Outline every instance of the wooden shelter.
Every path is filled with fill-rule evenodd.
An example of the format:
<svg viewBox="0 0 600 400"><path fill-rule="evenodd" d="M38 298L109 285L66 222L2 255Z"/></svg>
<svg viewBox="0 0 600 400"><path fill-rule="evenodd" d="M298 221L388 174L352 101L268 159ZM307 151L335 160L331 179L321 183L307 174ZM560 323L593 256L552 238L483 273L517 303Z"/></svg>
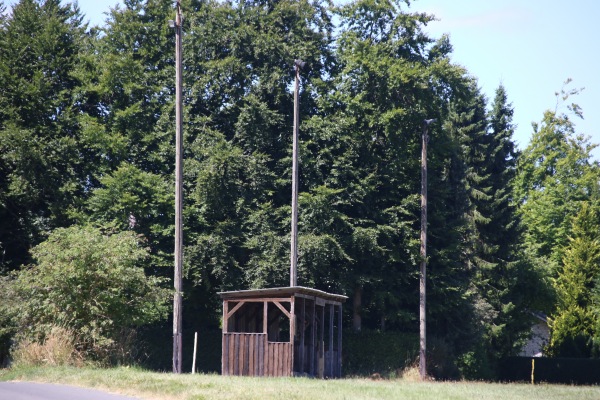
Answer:
<svg viewBox="0 0 600 400"><path fill-rule="evenodd" d="M348 297L309 288L296 286L289 287L223 292L219 293L223 301L222 368L222 375L263 376L305 376L334 378L341 377L342 353L342 304Z"/></svg>

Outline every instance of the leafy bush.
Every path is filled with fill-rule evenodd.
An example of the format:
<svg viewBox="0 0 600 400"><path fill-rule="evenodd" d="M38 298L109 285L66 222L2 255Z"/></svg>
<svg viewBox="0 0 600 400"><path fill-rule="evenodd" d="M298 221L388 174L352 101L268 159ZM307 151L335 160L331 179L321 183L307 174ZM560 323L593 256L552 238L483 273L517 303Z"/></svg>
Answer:
<svg viewBox="0 0 600 400"><path fill-rule="evenodd" d="M148 256L148 250L141 246L140 238L130 231L107 235L95 227L75 227L56 229L46 241L32 249L34 264L14 274L9 286L14 297L11 302L13 309L18 308L16 324L19 332L18 340L21 344L33 342L41 344L48 343L54 328L59 326L72 332L78 339L75 347L84 357L103 362L122 362L131 358L132 340L136 328L162 318L166 315L170 290L161 287L162 279L145 275L142 263Z"/></svg>
<svg viewBox="0 0 600 400"><path fill-rule="evenodd" d="M14 297L11 291L11 287L9 279L6 277L0 277L0 367L8 366L9 361L9 357L12 340L17 330L16 322L17 310L13 305Z"/></svg>

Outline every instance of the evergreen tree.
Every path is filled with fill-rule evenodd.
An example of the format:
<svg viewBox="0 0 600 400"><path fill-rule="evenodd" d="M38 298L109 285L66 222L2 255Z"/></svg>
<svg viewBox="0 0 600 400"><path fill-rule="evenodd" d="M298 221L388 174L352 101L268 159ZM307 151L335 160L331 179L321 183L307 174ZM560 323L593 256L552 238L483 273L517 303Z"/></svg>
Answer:
<svg viewBox="0 0 600 400"><path fill-rule="evenodd" d="M474 139L469 146L466 159L469 166L467 173L470 191L470 224L472 237L469 241L472 247L473 271L472 285L479 319L482 323L481 332L480 362L488 362L491 369L497 360L512 354L519 349L529 330L529 318L526 311L530 306L538 291L535 283L536 277L524 257L521 245L521 229L512 192L518 154L512 139L513 128L512 119L513 110L508 102L505 89L501 86L497 89L491 111L487 115L488 125L482 130L480 126Z"/></svg>
<svg viewBox="0 0 600 400"><path fill-rule="evenodd" d="M479 227L480 234L488 243L488 249L482 255L487 259L489 268L480 269L474 281L479 287L479 292L491 308L492 319L486 328L486 345L489 357L494 360L513 354L518 349L528 332L529 322L527 312L539 291L537 287L537 279L525 257L522 245L522 230L516 206L513 200L513 185L516 174L516 166L519 154L512 139L514 128L512 124L513 109L508 102L505 88L501 85L497 90L489 116L489 132L490 140L486 156L490 199L482 208L490 217L489 223Z"/></svg>
<svg viewBox="0 0 600 400"><path fill-rule="evenodd" d="M548 350L551 355L562 357L591 357L593 347L593 337L599 335L594 331L598 325L598 318L593 309L593 294L596 282L600 276L600 226L597 211L587 202L582 202L580 212L572 219L572 233L569 239L569 244L564 251L562 267L553 283L556 290L558 302L556 311L551 320L551 337Z"/></svg>
<svg viewBox="0 0 600 400"><path fill-rule="evenodd" d="M331 160L331 173L326 182L332 188L340 189L340 210L347 225L344 244L345 252L351 259L340 278L345 291L353 296L355 328L361 323L372 328L386 326L407 329L416 328L416 312L418 301L418 281L415 267L418 263L418 237L420 174L420 139L423 119L443 115L447 98L444 88L452 87L461 90L463 70L449 64L448 57L451 50L445 37L436 44L421 31L431 19L430 15L407 12L407 3L399 1L386 2L354 1L338 9L342 30L336 46L338 65L333 83L336 90L330 99L335 116L321 129L338 139L323 144L320 159ZM438 147L444 140L436 136L432 146ZM436 163L436 149L432 149L432 166Z"/></svg>
<svg viewBox="0 0 600 400"><path fill-rule="evenodd" d="M555 268L562 258L562 251L566 246L570 230L570 218L576 214L580 202L590 200L598 195L597 178L600 170L597 162L592 161L591 152L595 147L586 137L575 133L575 124L567 113L560 114L556 111L546 111L540 125L534 124L534 132L530 143L520 158L517 177L515 181L515 195L520 204L520 210L526 230L526 242L537 257L546 258ZM576 92L566 93L562 92L564 99Z"/></svg>
<svg viewBox="0 0 600 400"><path fill-rule="evenodd" d="M431 248L430 276L434 284L432 290L428 290L428 306L432 315L429 332L435 332L443 341L452 357L461 359L473 352L480 339L482 327L480 321L484 321L489 317L477 301L476 292L473 287L473 279L477 266L477 249L482 246L476 231L478 225L486 220L474 206L473 201L481 201L488 198L487 189L481 185L483 178L479 175L481 166L484 161L482 154L485 149L485 100L476 87L474 81L467 81L465 90L460 95L453 98L443 128L447 136L444 142L438 145L443 148L443 163L437 168L445 172L437 178L434 174L430 187L430 239L427 246Z"/></svg>
<svg viewBox="0 0 600 400"><path fill-rule="evenodd" d="M561 267L564 250L567 246L572 227L571 221L580 208L581 203L587 201L595 204L598 198L600 169L598 162L592 160L591 153L595 146L589 143L589 139L576 133L574 123L566 113L560 114L556 111L547 111L540 125L534 124L534 132L530 143L519 158L514 186L514 194L524 230L524 242L526 254L533 264L536 271L540 276L540 285L547 294L543 296L544 300L538 306L547 313L553 312L553 303L550 279L556 276ZM578 91L570 91L566 93L563 89L562 94L564 100ZM575 105L569 107L579 115L581 110Z"/></svg>
<svg viewBox="0 0 600 400"><path fill-rule="evenodd" d="M75 72L78 64L77 58L86 31L79 10L71 5L62 6L58 0L41 1L23 0L12 7L12 12L1 21L0 50L0 159L0 244L3 255L0 267L14 269L28 260L28 249L39 242L52 228L70 223L69 210L85 190L85 163L82 159L77 117L80 105L75 93L81 84Z"/></svg>
<svg viewBox="0 0 600 400"><path fill-rule="evenodd" d="M301 113L303 122L315 113L314 98L330 61L330 46L332 28L326 2L280 1L225 3L215 2L192 2L187 9L189 25L184 41L187 63L184 79L189 88L187 124L186 178L188 191L186 247L189 295L209 300L203 305L198 302L187 310L197 313L201 306L210 309L213 324L217 325L215 310L220 306L214 299L213 291L272 286L286 286L289 281L289 245L291 188L291 137L293 121L293 96L289 86L294 78L294 59L302 59L307 65L301 72ZM325 279L315 278L315 274L327 269L314 263L318 254L326 254L337 246L331 237L314 231L306 236L301 215L298 281L302 286L317 282L316 286L326 290ZM301 126L300 208L302 214L307 193L314 185L307 176L306 130Z"/></svg>
<svg viewBox="0 0 600 400"><path fill-rule="evenodd" d="M486 169L489 175L488 181L490 188L490 200L487 212L493 217L490 223L485 226L484 234L495 247L488 252L491 262L500 265L499 271L517 259L521 230L519 219L516 214L516 205L513 200L512 188L516 173L516 166L519 155L512 138L514 131L514 127L512 123L513 111L512 105L508 101L505 89L502 85L497 89L490 113L488 114L490 138L486 153L487 164Z"/></svg>
<svg viewBox="0 0 600 400"><path fill-rule="evenodd" d="M471 377L491 377L495 361L517 351L529 329L529 319L526 311L536 293L535 277L520 251L520 232L516 208L512 202L512 183L515 173L516 154L512 137L512 110L507 102L506 93L501 86L497 91L491 113L486 113L486 102L473 81L467 96L456 99L452 104L445 126L453 141L450 147L454 149L450 158L453 183L449 188L452 197L443 197L448 208L443 215L445 222L454 221L455 226L453 230L460 239L453 262L463 267L454 275L462 277L463 296L456 298L456 309L462 312L462 319L469 328L469 340L461 339L455 349L462 354L463 373ZM446 248L447 244L439 243L440 248Z"/></svg>
<svg viewBox="0 0 600 400"><path fill-rule="evenodd" d="M172 266L174 209L171 199L174 179L174 32L167 24L173 13L172 5L161 1L132 0L117 8L111 10L102 34L95 36L83 58L80 74L88 77L80 95L89 107L80 119L87 152L86 157L95 168L88 180L88 193L77 212L78 222L113 226L122 229L131 229L147 238L151 253L150 266L154 272L162 276L173 276L168 267Z"/></svg>

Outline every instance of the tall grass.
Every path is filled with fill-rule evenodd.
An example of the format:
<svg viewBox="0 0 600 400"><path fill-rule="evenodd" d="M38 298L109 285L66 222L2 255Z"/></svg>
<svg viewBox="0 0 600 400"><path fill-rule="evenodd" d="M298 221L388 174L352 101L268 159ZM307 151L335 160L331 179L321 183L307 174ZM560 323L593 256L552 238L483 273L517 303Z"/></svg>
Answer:
<svg viewBox="0 0 600 400"><path fill-rule="evenodd" d="M349 399L417 400L426 399L457 400L461 399L504 400L561 400L565 399L596 400L600 398L600 388L591 386L542 385L520 384L494 384L479 382L420 382L409 379L380 380L358 379L323 380L303 378L250 378L200 374L193 375L189 374L175 375L168 373L158 373L123 367L111 369L77 368L69 367L44 368L35 367L22 367L9 370L0 370L0 380L22 380L71 384L101 389L137 397L141 399L184 400L227 400L232 399L253 400L274 399L297 400L320 399L325 398L334 400Z"/></svg>
<svg viewBox="0 0 600 400"><path fill-rule="evenodd" d="M29 339L22 339L16 346L12 353L13 359L13 365L18 367L39 366L83 366L83 357L77 349L75 336L73 332L67 329L60 327L54 327L46 336L39 341L33 341Z"/></svg>

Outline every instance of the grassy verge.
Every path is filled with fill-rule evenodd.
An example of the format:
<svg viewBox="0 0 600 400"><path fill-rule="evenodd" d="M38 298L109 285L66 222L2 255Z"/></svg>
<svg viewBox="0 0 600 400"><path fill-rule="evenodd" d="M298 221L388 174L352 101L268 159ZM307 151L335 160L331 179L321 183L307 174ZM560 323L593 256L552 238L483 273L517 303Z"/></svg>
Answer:
<svg viewBox="0 0 600 400"><path fill-rule="evenodd" d="M303 378L247 378L200 374L193 375L185 374L178 376L167 373L150 372L133 368L95 369L89 368L52 367L54 368L27 368L0 370L0 380L19 380L68 384L96 388L146 399L220 400L225 399L268 399L303 400L324 398L333 399L449 399L503 399L543 400L574 399L583 400L600 398L600 387L555 385L501 384L465 382L417 382L407 379L374 381L367 379L320 380Z"/></svg>

